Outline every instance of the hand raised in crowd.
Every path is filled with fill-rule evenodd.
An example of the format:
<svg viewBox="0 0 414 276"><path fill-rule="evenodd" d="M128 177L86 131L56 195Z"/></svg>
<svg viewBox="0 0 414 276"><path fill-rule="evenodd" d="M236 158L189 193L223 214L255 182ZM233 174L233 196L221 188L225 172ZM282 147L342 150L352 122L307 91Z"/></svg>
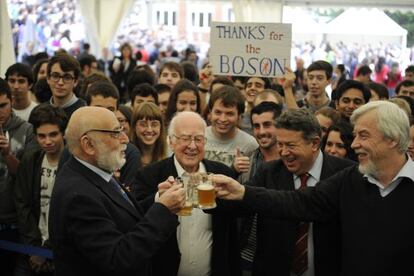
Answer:
<svg viewBox="0 0 414 276"><path fill-rule="evenodd" d="M213 73L212 75L211 65L208 65L201 69L199 74L200 82L200 87L207 89L209 89L210 85L214 78Z"/></svg>
<svg viewBox="0 0 414 276"><path fill-rule="evenodd" d="M5 133L1 132L0 133L0 151L3 156L6 156L10 154L10 143L9 139Z"/></svg>
<svg viewBox="0 0 414 276"><path fill-rule="evenodd" d="M218 174L216 174L212 176L212 180L215 187L216 192L216 196L219 198L230 200L242 200L244 196L245 191L245 187L232 178L229 177L224 175Z"/></svg>
<svg viewBox="0 0 414 276"><path fill-rule="evenodd" d="M168 208L172 213L176 213L180 211L184 206L185 200L185 193L183 187L180 185L174 183L171 187L164 191L160 195L158 202L162 204ZM163 182L165 186L162 186L163 190L168 184L165 182ZM160 187L162 183L158 186Z"/></svg>
<svg viewBox="0 0 414 276"><path fill-rule="evenodd" d="M235 158L233 162L233 166L238 173L244 173L248 171L250 167L250 159L248 156L244 156L240 150L241 149L237 148Z"/></svg>
<svg viewBox="0 0 414 276"><path fill-rule="evenodd" d="M285 68L285 73L282 77L281 79L283 80L283 87L284 89L291 88L293 87L296 77L294 73L290 68L286 67Z"/></svg>

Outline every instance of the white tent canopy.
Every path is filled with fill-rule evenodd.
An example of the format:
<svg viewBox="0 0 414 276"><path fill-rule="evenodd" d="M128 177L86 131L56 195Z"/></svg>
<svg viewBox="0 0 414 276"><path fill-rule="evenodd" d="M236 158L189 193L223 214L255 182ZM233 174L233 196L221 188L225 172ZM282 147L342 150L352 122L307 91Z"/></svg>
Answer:
<svg viewBox="0 0 414 276"><path fill-rule="evenodd" d="M322 39L323 29L323 25L315 21L308 12L301 8L295 8L287 7L283 9L283 23L292 23L292 40L298 43L303 43L308 41L312 41L318 44Z"/></svg>
<svg viewBox="0 0 414 276"><path fill-rule="evenodd" d="M325 27L326 39L329 41L335 41L369 43L381 42L386 43L398 43L401 47L406 47L406 41L407 31L395 22L382 11L375 9L362 9L350 8L345 11L326 25Z"/></svg>
<svg viewBox="0 0 414 276"><path fill-rule="evenodd" d="M8 16L7 5L6 0L0 0L0 77L3 78L5 73L7 69L11 64L15 63L15 53L13 47L11 28L9 14Z"/></svg>

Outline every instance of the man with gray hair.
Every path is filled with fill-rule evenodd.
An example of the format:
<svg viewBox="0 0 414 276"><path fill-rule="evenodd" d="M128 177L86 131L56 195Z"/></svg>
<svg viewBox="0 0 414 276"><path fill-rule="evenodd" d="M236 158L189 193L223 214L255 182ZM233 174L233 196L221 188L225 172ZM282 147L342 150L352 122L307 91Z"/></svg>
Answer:
<svg viewBox="0 0 414 276"><path fill-rule="evenodd" d="M49 224L50 237L53 247L56 275L151 275L151 259L168 240L173 233L178 223L175 213L183 207L185 190L176 184L162 194L157 203L145 202L138 203L116 181L112 175L125 163L126 136L112 111L99 107L81 107L73 113L66 130L66 138L69 149L73 156L67 161L57 176L50 203Z"/></svg>
<svg viewBox="0 0 414 276"><path fill-rule="evenodd" d="M395 104L383 101L375 101L356 109L351 117L354 128L355 137L352 146L358 156L360 166L352 166L317 184L315 188L308 188L302 192L281 192L240 185L234 180L224 176L214 176L218 196L226 199L241 200L243 205L263 215L276 218L298 219L308 221L328 221L334 219L340 219L342 234L342 262L341 275L414 275L414 267L412 263L414 256L414 241L413 237L414 227L412 216L414 209L414 163L407 155L409 139L409 121L407 115Z"/></svg>
<svg viewBox="0 0 414 276"><path fill-rule="evenodd" d="M163 247L153 259L153 276L195 276L227 276L240 275L240 267L237 240L237 226L234 218L216 214L206 214L200 209L193 209L191 216L179 216L180 224L177 228L176 233L172 235L167 245ZM134 188L137 199L150 199L154 201L159 183L168 178L174 184L174 178L193 173L202 172L209 172L233 176L230 168L219 162L204 159L206 139L206 123L199 114L189 111L184 111L176 114L171 121L168 133L169 144L174 154L173 156L142 168L138 171Z"/></svg>

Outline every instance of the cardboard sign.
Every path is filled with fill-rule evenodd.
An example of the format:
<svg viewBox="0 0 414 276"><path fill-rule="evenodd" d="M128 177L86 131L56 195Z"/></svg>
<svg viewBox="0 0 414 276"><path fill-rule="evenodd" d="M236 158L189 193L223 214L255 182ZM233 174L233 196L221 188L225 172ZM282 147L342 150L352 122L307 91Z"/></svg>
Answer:
<svg viewBox="0 0 414 276"><path fill-rule="evenodd" d="M292 28L291 24L268 23L242 23L212 22L211 28L210 39L211 48L209 54L209 60L212 65L213 74L220 75L245 76L274 77L283 75L285 66L290 66L290 61L292 33Z"/></svg>

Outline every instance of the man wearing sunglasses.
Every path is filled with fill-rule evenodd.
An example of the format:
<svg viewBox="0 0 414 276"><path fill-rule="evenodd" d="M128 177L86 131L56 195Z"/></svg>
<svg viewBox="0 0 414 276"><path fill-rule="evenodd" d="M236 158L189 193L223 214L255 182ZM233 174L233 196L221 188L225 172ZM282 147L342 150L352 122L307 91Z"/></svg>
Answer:
<svg viewBox="0 0 414 276"><path fill-rule="evenodd" d="M57 175L50 204L49 223L49 234L54 249L55 275L151 275L151 259L169 240L178 224L176 214L184 205L184 190L176 184L164 192L156 203L149 201L138 202L114 180L113 173L121 168L126 161L125 154L127 139L114 113L104 108L87 106L75 111L68 124L65 135L69 150L73 155Z"/></svg>
<svg viewBox="0 0 414 276"><path fill-rule="evenodd" d="M52 92L52 96L49 102L53 105L63 108L68 118L70 118L73 112L78 108L86 105L85 101L75 96L74 90L78 83L78 79L80 74L80 66L78 61L73 57L67 54L58 54L51 58L47 67L47 81Z"/></svg>
<svg viewBox="0 0 414 276"><path fill-rule="evenodd" d="M179 217L180 224L174 232L166 246L163 247L153 259L153 276L191 276L224 275L229 276L240 275L240 265L237 241L237 231L235 219L230 217L216 214L206 214L200 209L193 208L191 216ZM170 122L168 133L170 147L174 154L173 156L144 167L138 171L134 188L136 198L140 200L148 200L157 201L158 184L168 187L174 183L174 178L182 177L186 174L211 172L233 176L230 168L219 162L204 159L205 155L206 135L206 124L199 114L189 111L181 111ZM171 184L165 183L166 179L170 180Z"/></svg>

